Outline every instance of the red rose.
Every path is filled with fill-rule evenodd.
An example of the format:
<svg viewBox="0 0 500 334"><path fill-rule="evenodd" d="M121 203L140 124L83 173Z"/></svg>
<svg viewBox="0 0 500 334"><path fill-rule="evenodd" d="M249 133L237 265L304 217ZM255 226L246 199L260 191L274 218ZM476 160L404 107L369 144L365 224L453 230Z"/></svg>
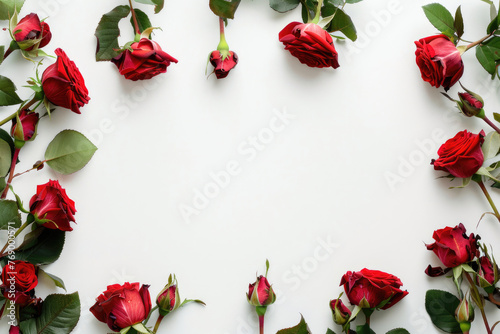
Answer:
<svg viewBox="0 0 500 334"><path fill-rule="evenodd" d="M78 114L80 114L79 108L88 103L90 99L88 95L88 91L85 85L84 79L73 61L70 60L62 49L58 48L54 51L58 57L55 63L49 66L42 74L42 88L45 95L52 104L69 109Z"/></svg>
<svg viewBox="0 0 500 334"><path fill-rule="evenodd" d="M434 231L433 235L434 243L426 245L427 249L433 251L439 258L446 268L452 268L471 261L477 256L479 256L478 241L479 237L476 238L473 233L469 236L466 235L466 230L463 224L460 224L453 228L447 227ZM430 266L426 269L426 273L430 276L439 276L446 273L438 268L433 268Z"/></svg>
<svg viewBox="0 0 500 334"><path fill-rule="evenodd" d="M285 45L285 49L290 51L292 55L299 59L300 62L311 67L320 67L318 68L328 67L339 68L338 55L334 47L333 40L329 33L316 24L310 23L305 24L298 22L292 22L285 27L279 34L279 41Z"/></svg>
<svg viewBox="0 0 500 334"><path fill-rule="evenodd" d="M349 308L346 307L342 301L343 300L337 299L335 299L330 301L330 307L332 311L333 317L334 322L339 325L343 325L347 323L347 322L351 316L351 312Z"/></svg>
<svg viewBox="0 0 500 334"><path fill-rule="evenodd" d="M13 31L13 35L16 41L23 50L30 51L38 44L38 48L41 48L47 45L50 41L52 36L50 30L49 24L40 21L37 14L32 13L22 18L16 26ZM41 40L33 45L33 41L41 38Z"/></svg>
<svg viewBox="0 0 500 334"><path fill-rule="evenodd" d="M232 51L227 51L227 55L217 50L216 50L211 53L210 58L210 63L215 67L214 71L217 79L225 78L229 73L229 71L233 69L237 64L238 58L237 54Z"/></svg>
<svg viewBox="0 0 500 334"><path fill-rule="evenodd" d="M255 283L249 285L249 290L247 294L247 298L250 304L254 306L267 306L275 302L276 296L273 290L266 277L261 275L257 279Z"/></svg>
<svg viewBox="0 0 500 334"><path fill-rule="evenodd" d="M477 278L478 285L484 288L489 288L487 287L495 286L499 279L498 274L499 276L499 269L496 263L492 263L489 257L485 256L479 257L479 268Z"/></svg>
<svg viewBox="0 0 500 334"><path fill-rule="evenodd" d="M38 123L39 119L38 113L32 112L26 111L28 110L23 109L17 118L13 118L12 123L11 134L14 139L21 141L28 141L34 139L34 135L36 134L36 127ZM18 117L21 125L20 127L18 123Z"/></svg>
<svg viewBox="0 0 500 334"><path fill-rule="evenodd" d="M390 308L409 293L400 289L402 283L398 277L387 273L375 270L370 270L365 268L358 272L354 272L348 271L341 279L340 285L344 285L345 292L351 304L360 306L362 308L379 308L383 310Z"/></svg>
<svg viewBox="0 0 500 334"><path fill-rule="evenodd" d="M23 261L16 260L14 261L9 261L2 269L1 277L2 279L2 290L4 297L16 303L16 304L25 305L34 297L34 288L38 285L37 270L33 264Z"/></svg>
<svg viewBox="0 0 500 334"><path fill-rule="evenodd" d="M138 42L133 43L130 47L133 51L127 50L111 60L118 68L120 73L125 76L125 78L135 81L149 79L161 73L165 73L171 62L177 63L178 61L162 50L158 43L155 42L146 38L143 38Z"/></svg>
<svg viewBox="0 0 500 334"><path fill-rule="evenodd" d="M115 332L119 332L120 330L144 321L148 315L152 307L148 286L143 284L141 288L139 283L131 283L127 282L122 285L116 284L108 286L106 291L97 298L95 304L89 309L98 320L107 324L109 328Z"/></svg>
<svg viewBox="0 0 500 334"><path fill-rule="evenodd" d="M422 80L429 82L432 86L437 87L443 86L446 91L457 82L463 74L464 68L460 53L453 42L445 35L437 35L424 38L415 42L417 49L415 53L416 57L416 62L421 72Z"/></svg>
<svg viewBox="0 0 500 334"><path fill-rule="evenodd" d="M459 132L452 138L448 140L439 148L438 152L439 158L431 162L434 166L434 170L442 170L447 172L456 177L463 178L468 178L475 174L482 165L484 161L484 158L481 146L484 141L485 132L483 131L476 135L466 130Z"/></svg>
<svg viewBox="0 0 500 334"><path fill-rule="evenodd" d="M75 222L74 214L76 213L75 204L67 195L65 189L62 188L57 180L49 180L49 182L45 184L37 186L37 193L30 199L30 212L40 220L51 220L43 224L44 227L52 229L58 229L62 231L73 231L72 227L70 226L70 222Z"/></svg>

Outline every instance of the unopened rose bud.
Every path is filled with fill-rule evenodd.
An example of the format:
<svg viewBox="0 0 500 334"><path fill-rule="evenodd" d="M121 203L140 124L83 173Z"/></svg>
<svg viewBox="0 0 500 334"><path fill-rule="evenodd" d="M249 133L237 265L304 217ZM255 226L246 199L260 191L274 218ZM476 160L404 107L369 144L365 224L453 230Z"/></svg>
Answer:
<svg viewBox="0 0 500 334"><path fill-rule="evenodd" d="M487 253L486 256L480 257L478 261L479 263L479 267L477 272L476 281L478 285L482 288L484 288L487 293L493 293L496 284L499 280L499 269L495 261L491 259Z"/></svg>
<svg viewBox="0 0 500 334"><path fill-rule="evenodd" d="M19 22L13 30L12 33L16 42L22 50L31 51L36 47L41 48L45 46L50 42L52 35L48 24L40 20L37 14L31 13L19 21Z"/></svg>
<svg viewBox="0 0 500 334"><path fill-rule="evenodd" d="M39 120L39 116L37 112L32 112L23 109L12 121L11 136L16 140L22 142L33 140L36 136L36 128Z"/></svg>
<svg viewBox="0 0 500 334"><path fill-rule="evenodd" d="M169 279L168 283L159 294L157 297L156 302L159 309L160 314L163 316L175 310L181 306L181 302L179 292L177 286L177 282L176 278L171 275Z"/></svg>
<svg viewBox="0 0 500 334"><path fill-rule="evenodd" d="M465 115L469 117L477 116L483 109L484 103L480 96L469 92L463 93L458 93L460 101L457 103L461 112Z"/></svg>
<svg viewBox="0 0 500 334"><path fill-rule="evenodd" d="M339 325L343 326L347 323L351 316L351 311L343 304L342 300L338 299L335 299L330 301L330 307L332 311L333 317L334 322Z"/></svg>
<svg viewBox="0 0 500 334"><path fill-rule="evenodd" d="M468 302L466 298L464 298L460 303L456 310L455 315L456 320L459 322L462 332L466 332L470 331L471 323L474 319L474 310L472 305Z"/></svg>
<svg viewBox="0 0 500 334"><path fill-rule="evenodd" d="M257 279L255 283L249 285L249 291L247 294L247 298L249 303L254 306L267 306L275 302L276 296L273 290L266 277L261 275Z"/></svg>
<svg viewBox="0 0 500 334"><path fill-rule="evenodd" d="M238 57L236 53L232 51L228 51L224 50L220 51L215 49L210 55L210 62L214 67L214 71L217 79L221 79L226 77L233 68L237 65L238 61Z"/></svg>

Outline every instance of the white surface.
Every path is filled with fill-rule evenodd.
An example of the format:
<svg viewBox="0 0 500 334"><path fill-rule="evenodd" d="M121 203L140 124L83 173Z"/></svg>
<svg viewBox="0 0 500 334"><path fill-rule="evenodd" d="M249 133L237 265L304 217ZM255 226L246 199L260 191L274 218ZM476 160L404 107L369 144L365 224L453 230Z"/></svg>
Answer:
<svg viewBox="0 0 500 334"><path fill-rule="evenodd" d="M138 4L163 31L156 31L154 39L180 63L169 66L168 72L148 82L129 82L119 75L114 64L94 62L95 43L94 30L102 14L127 1L28 0L20 16L33 11L47 17L54 37L46 50L62 47L82 71L92 101L81 109L82 116L61 108L39 125L39 137L21 152L20 172L42 157L47 144L61 129L70 128L83 132L100 148L85 169L71 176L59 176L48 168L15 180L15 189L27 203L38 185L57 178L77 205L77 224L68 236L61 258L45 270L63 278L70 293L78 289L82 302L82 317L74 333L106 333L110 330L91 315L88 309L107 284L129 281L150 284L153 301L171 273L178 275L181 297L203 299L208 306L189 305L166 318L158 333L257 334L257 320L245 297L249 283L265 271L265 258L271 260L269 278L279 297L266 316L266 334L297 324L302 312L313 333L324 333L328 326L338 332L327 303L343 290L338 286L343 273L367 268L385 271L400 277L409 293L396 307L372 315L373 328L378 334L402 326L412 333L437 333L423 309L425 290L433 288L455 291L445 278L429 279L423 272L428 264L439 265L438 259L425 248L434 230L463 222L469 231L481 234L485 243L498 244L499 224L487 216L476 231L476 225L482 213L490 210L478 187L449 190L450 183L428 164L444 141L466 128L474 132L491 130L477 119L465 119L437 90L421 80L414 56L414 40L436 33L419 8L429 1L374 0L346 6L360 33L358 42L336 43L340 69L310 69L291 56L278 41L278 32L290 21L300 21L300 9L281 15L270 9L266 1L243 1L226 31L228 42L241 61L225 80L204 75L207 56L218 44L218 22L205 1L166 1L165 10L154 16L152 7ZM472 51L463 56L466 68L462 83L485 98L487 113L499 110L498 80L492 82L476 62ZM239 166L227 185L187 222L180 213L180 206L193 206L194 195L213 182L211 174L225 170L231 161ZM489 11L485 3L462 1L467 39L475 40L483 36ZM13 78L19 88L34 68L15 53L0 66L1 74ZM272 134L272 139L251 151L250 138ZM121 45L133 38L130 24L123 22ZM40 296L57 291L45 280L36 290ZM274 123L277 112L292 115L288 124ZM392 188L387 180L388 172L402 177ZM473 333L485 333L479 314ZM446 1L446 5L453 13L461 1ZM498 319L498 312L490 309L492 324ZM27 99L29 91L21 87L20 95ZM6 44L9 36L4 31L1 44ZM271 124L279 124L275 132L269 130ZM456 96L456 85L449 93Z"/></svg>

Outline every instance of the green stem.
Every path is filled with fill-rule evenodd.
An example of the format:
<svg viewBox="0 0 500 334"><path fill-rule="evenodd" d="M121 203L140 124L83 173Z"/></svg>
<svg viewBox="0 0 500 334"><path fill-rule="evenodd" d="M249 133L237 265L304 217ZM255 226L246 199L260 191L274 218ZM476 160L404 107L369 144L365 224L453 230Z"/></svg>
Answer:
<svg viewBox="0 0 500 334"><path fill-rule="evenodd" d="M153 333L156 333L160 325L162 320L163 320L164 316L160 315L159 315L157 320L155 324L155 326L153 330Z"/></svg>
<svg viewBox="0 0 500 334"><path fill-rule="evenodd" d="M13 238L15 239L24 229L30 225L33 221L27 219L25 223L16 231ZM8 246L9 242L7 241L0 252L0 258L4 257L5 255L4 253Z"/></svg>
<svg viewBox="0 0 500 334"><path fill-rule="evenodd" d="M476 285L470 276L469 273L464 271L463 273L469 283L471 289L473 294L473 299L475 303L480 310L483 320L486 329L488 334L492 334L492 331L489 325L484 309L484 303L481 302L481 296L478 290Z"/></svg>
<svg viewBox="0 0 500 334"><path fill-rule="evenodd" d="M13 50L9 47L7 51L5 53L3 57L4 60L11 54Z"/></svg>
<svg viewBox="0 0 500 334"><path fill-rule="evenodd" d="M477 41L474 42L468 45L467 46L464 52L465 52L479 44L483 42L487 39L495 34L496 30L493 31L493 32Z"/></svg>
<svg viewBox="0 0 500 334"><path fill-rule="evenodd" d="M497 209L492 199L483 182L482 181L478 181L480 182L477 182L484 194L488 201L494 212L494 214L500 222L500 214Z"/></svg>
<svg viewBox="0 0 500 334"><path fill-rule="evenodd" d="M321 9L323 2L323 0L319 0L318 3L317 9L316 10L316 14L311 23L317 24L319 21L321 14Z"/></svg>
<svg viewBox="0 0 500 334"><path fill-rule="evenodd" d="M217 48L218 51L229 51L229 47L227 42L225 38L225 33L224 29L225 29L224 25L224 21L222 17L219 17L220 35L220 41Z"/></svg>
<svg viewBox="0 0 500 334"><path fill-rule="evenodd" d="M1 196L1 199L5 199L7 195L9 188L10 185L13 179L14 175L15 168L19 154L20 150L19 148L15 148L11 164L9 177L4 190Z"/></svg>
<svg viewBox="0 0 500 334"><path fill-rule="evenodd" d="M35 98L34 97L31 101L23 105L21 105L20 109L6 118L4 120L0 121L0 126L4 125L5 124L15 118L19 111L21 110L30 108L33 104L37 102L37 99ZM35 107L34 109L36 109Z"/></svg>
<svg viewBox="0 0 500 334"><path fill-rule="evenodd" d="M4 120L0 121L0 126L4 125L5 124L15 118L18 113L18 111L16 111L16 112L10 115L6 118Z"/></svg>
<svg viewBox="0 0 500 334"><path fill-rule="evenodd" d="M132 16L134 24L136 34L140 35L141 34L138 23L137 19L136 14L132 5L132 1L130 0L129 1L129 3Z"/></svg>
<svg viewBox="0 0 500 334"><path fill-rule="evenodd" d="M485 116L481 118L489 125L498 133L500 133L500 128L497 127L490 119Z"/></svg>
<svg viewBox="0 0 500 334"><path fill-rule="evenodd" d="M158 309L158 306L154 306L151 310L147 318L145 319L144 324L147 324L153 312L157 309Z"/></svg>

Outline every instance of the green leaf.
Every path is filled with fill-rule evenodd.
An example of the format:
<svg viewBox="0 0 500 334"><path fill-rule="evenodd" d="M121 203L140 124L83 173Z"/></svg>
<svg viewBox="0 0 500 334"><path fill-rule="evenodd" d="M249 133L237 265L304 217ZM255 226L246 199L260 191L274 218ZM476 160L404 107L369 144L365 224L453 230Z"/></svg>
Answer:
<svg viewBox="0 0 500 334"><path fill-rule="evenodd" d="M19 104L19 103L23 102L15 92L17 89L13 82L8 78L0 75L0 106L6 106Z"/></svg>
<svg viewBox="0 0 500 334"><path fill-rule="evenodd" d="M4 140L0 138L0 177L5 177L8 173L10 169L10 167L12 163L12 152L9 143Z"/></svg>
<svg viewBox="0 0 500 334"><path fill-rule="evenodd" d="M0 230L6 230L10 228L8 227L15 228L19 228L21 225L21 216L19 212L18 207L16 202L11 200L0 200Z"/></svg>
<svg viewBox="0 0 500 334"><path fill-rule="evenodd" d="M300 0L300 1L302 5L302 14L303 20L304 22L308 22L313 19L316 15L317 5L313 0Z"/></svg>
<svg viewBox="0 0 500 334"><path fill-rule="evenodd" d="M328 327L326 334L336 334L334 331L329 328Z"/></svg>
<svg viewBox="0 0 500 334"><path fill-rule="evenodd" d="M39 268L38 273L38 275L43 274L53 281L56 286L65 290L66 292L66 288L64 283L62 279L43 270L44 269Z"/></svg>
<svg viewBox="0 0 500 334"><path fill-rule="evenodd" d="M130 14L130 7L126 5L116 7L111 11L103 15L96 29L95 34L97 39L96 60L99 61L105 61L110 60L121 53L114 51L120 49L118 42L118 38L120 34L119 25L120 20L126 17Z"/></svg>
<svg viewBox="0 0 500 334"><path fill-rule="evenodd" d="M301 314L301 319L298 325L295 326L290 328L280 330L275 334L311 334L310 330L302 315Z"/></svg>
<svg viewBox="0 0 500 334"><path fill-rule="evenodd" d="M1 139L7 142L11 148L11 153L13 156L15 148L14 142L12 138L8 132L0 128L0 139Z"/></svg>
<svg viewBox="0 0 500 334"><path fill-rule="evenodd" d="M241 1L242 0L210 0L209 4L210 8L214 13L216 15L223 18L228 19L233 19L236 11Z"/></svg>
<svg viewBox="0 0 500 334"><path fill-rule="evenodd" d="M159 13L162 10L164 6L164 0L135 0L136 2L145 4L154 5L155 7L155 14Z"/></svg>
<svg viewBox="0 0 500 334"><path fill-rule="evenodd" d="M492 16L491 21L487 28L487 34L493 34L493 32L499 28L500 22L500 7L498 11L497 11L494 4L492 2L490 6L491 18Z"/></svg>
<svg viewBox="0 0 500 334"><path fill-rule="evenodd" d="M361 0L346 0L346 3L351 4L357 3L363 1Z"/></svg>
<svg viewBox="0 0 500 334"><path fill-rule="evenodd" d="M32 236L39 233L39 236L34 240L28 243L22 242L26 246L21 245L15 254L15 259L27 261L34 264L49 264L55 262L59 257L63 249L65 238L65 232L55 229L48 229L44 227L38 227L29 234L33 233Z"/></svg>
<svg viewBox="0 0 500 334"><path fill-rule="evenodd" d="M375 334L375 332L370 328L369 324L363 324L365 325L360 325L356 327L356 333L359 334Z"/></svg>
<svg viewBox="0 0 500 334"><path fill-rule="evenodd" d="M496 63L500 58L500 37L495 36L480 45L476 47L476 56L478 60L487 72L494 75L496 71Z"/></svg>
<svg viewBox="0 0 500 334"><path fill-rule="evenodd" d="M274 10L278 12L283 13L294 9L299 5L300 1L301 0L269 0L270 7Z"/></svg>
<svg viewBox="0 0 500 334"><path fill-rule="evenodd" d="M498 113L493 113L494 119L498 122L500 123L500 114Z"/></svg>
<svg viewBox="0 0 500 334"><path fill-rule="evenodd" d="M464 23L462 14L461 10L461 6L459 6L456 11L455 15L454 24L454 28L457 34L458 38L462 38L461 37L464 33Z"/></svg>
<svg viewBox="0 0 500 334"><path fill-rule="evenodd" d="M386 333L387 334L410 334L410 332L403 328L397 328L392 330L391 330Z"/></svg>
<svg viewBox="0 0 500 334"><path fill-rule="evenodd" d="M71 332L77 324L80 317L80 300L77 292L68 295L60 294L51 294L43 301L41 314L38 318L28 320L20 323L20 328L23 333L38 334L66 334Z"/></svg>
<svg viewBox="0 0 500 334"><path fill-rule="evenodd" d="M333 13L329 15L330 11L325 8L324 13L329 14L328 17L333 15L332 19L330 23L325 29L329 32L333 32L338 31L342 32L345 36L353 41L357 40L357 35L355 27L351 19L343 10L339 8L335 8Z"/></svg>
<svg viewBox="0 0 500 334"><path fill-rule="evenodd" d="M15 11L20 12L21 9L25 1L26 0L0 0L0 20L9 20L9 18L13 15Z"/></svg>
<svg viewBox="0 0 500 334"><path fill-rule="evenodd" d="M441 32L446 35L450 37L455 33L454 22L453 16L451 14L444 6L438 3L432 3L422 7L426 16L432 25Z"/></svg>
<svg viewBox="0 0 500 334"><path fill-rule="evenodd" d="M448 292L440 290L428 290L426 294L425 303L426 310L435 326L444 331L450 333L462 333L460 326L455 317L455 312L460 302L459 298Z"/></svg>
<svg viewBox="0 0 500 334"><path fill-rule="evenodd" d="M53 169L62 174L71 174L83 168L90 160L97 149L83 134L73 130L63 130L54 138L48 146L44 156L48 165Z"/></svg>
<svg viewBox="0 0 500 334"><path fill-rule="evenodd" d="M142 11L138 9L133 9L136 14L136 16L140 32L142 33L145 30L151 27L152 27L152 25L147 15ZM133 19L133 17L131 17L130 21L132 26L135 32L135 27Z"/></svg>
<svg viewBox="0 0 500 334"><path fill-rule="evenodd" d="M5 51L5 47L4 46L0 46L0 65L3 62L4 58Z"/></svg>
<svg viewBox="0 0 500 334"><path fill-rule="evenodd" d="M500 135L496 131L492 131L486 135L483 145L481 147L484 156L484 160L487 160L497 155L500 149Z"/></svg>

